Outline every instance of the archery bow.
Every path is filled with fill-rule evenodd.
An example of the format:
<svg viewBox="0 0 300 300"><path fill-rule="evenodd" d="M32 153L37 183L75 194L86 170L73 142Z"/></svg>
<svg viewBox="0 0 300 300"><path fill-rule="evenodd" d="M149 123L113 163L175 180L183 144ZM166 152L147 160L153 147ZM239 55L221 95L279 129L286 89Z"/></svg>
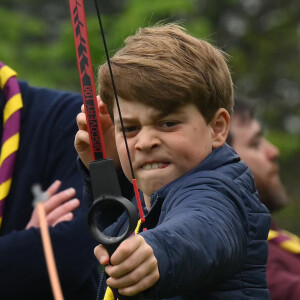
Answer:
<svg viewBox="0 0 300 300"><path fill-rule="evenodd" d="M111 161L106 158L106 153L100 119L98 111L91 59L86 26L86 21L84 9L83 0L69 0L71 13L77 60L82 92L87 120L87 126L89 134L91 149L94 161L90 166L91 176L93 176L95 162ZM137 185L133 170L125 132L124 129L121 112L113 76L109 57L102 24L98 6L96 0L95 2L100 26L108 64L111 76L112 84L120 118L128 157L132 175L132 181L138 206L141 222L144 222L144 217ZM94 187L99 191L99 181L98 185Z"/></svg>
<svg viewBox="0 0 300 300"><path fill-rule="evenodd" d="M105 246L110 256L114 252L121 242L132 234L137 224L138 218L135 206L128 200L122 197L113 161L106 158L106 155L103 136L97 104L94 80L87 33L86 22L83 0L69 0L77 60L82 93L87 120L87 126L89 134L91 149L94 161L89 164L94 202L88 216L88 221L91 234L97 241ZM106 236L97 226L97 219L99 211L103 211L112 205L121 207L127 214L129 220L127 230L121 236L115 237ZM132 176L132 181L140 215L141 222L145 221L142 207L137 185L133 170L125 132L119 103L109 57L100 14L96 0L95 3L108 65L121 124ZM118 299L142 299L137 295L133 297L125 297L117 293Z"/></svg>

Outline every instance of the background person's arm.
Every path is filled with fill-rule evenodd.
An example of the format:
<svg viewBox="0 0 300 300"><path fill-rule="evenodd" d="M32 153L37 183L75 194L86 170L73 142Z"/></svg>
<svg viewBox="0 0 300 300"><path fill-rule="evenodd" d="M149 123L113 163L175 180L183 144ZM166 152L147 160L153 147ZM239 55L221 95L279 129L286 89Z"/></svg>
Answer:
<svg viewBox="0 0 300 300"><path fill-rule="evenodd" d="M40 183L44 191L57 179L62 180L61 191L71 187L75 188L78 199L82 199L82 179L76 164L76 152L74 148L74 139L77 128L76 123L76 116L80 109L82 102L80 94L65 93L29 87L25 82L21 84L24 106L22 117L20 147L17 160L10 197L6 204L0 239L0 287L2 299L53 299L45 261L39 229L33 227L27 230L24 229L30 220L33 209L32 204L33 196L30 189L34 183ZM74 219L68 222L62 222L49 229L58 272L64 295L66 299L92 299L96 297L98 264L93 254L93 249L96 244L89 235L86 219L87 209L83 202L74 212Z"/></svg>

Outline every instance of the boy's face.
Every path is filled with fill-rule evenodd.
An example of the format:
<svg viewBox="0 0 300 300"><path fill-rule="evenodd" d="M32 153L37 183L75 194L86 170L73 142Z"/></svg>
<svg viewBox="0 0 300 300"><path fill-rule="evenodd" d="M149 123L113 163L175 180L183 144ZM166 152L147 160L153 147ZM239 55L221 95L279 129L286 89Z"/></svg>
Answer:
<svg viewBox="0 0 300 300"><path fill-rule="evenodd" d="M287 197L286 192L281 182L279 174L279 166L277 162L279 155L279 150L272 144L264 138L260 124L255 120L244 121L237 117L233 117L231 125L231 131L233 138L232 146L249 167L253 174L258 191L259 192L261 201L272 211L273 211L282 207L287 203Z"/></svg>
<svg viewBox="0 0 300 300"><path fill-rule="evenodd" d="M211 125L206 123L202 115L194 104L189 104L166 116L161 116L159 111L151 107L138 102L130 102L120 98L120 103L124 125L134 172L140 189L146 197L150 197L152 193L196 167L212 150L212 132ZM131 179L131 174L119 117L115 104L114 113L116 143L122 167L127 177Z"/></svg>

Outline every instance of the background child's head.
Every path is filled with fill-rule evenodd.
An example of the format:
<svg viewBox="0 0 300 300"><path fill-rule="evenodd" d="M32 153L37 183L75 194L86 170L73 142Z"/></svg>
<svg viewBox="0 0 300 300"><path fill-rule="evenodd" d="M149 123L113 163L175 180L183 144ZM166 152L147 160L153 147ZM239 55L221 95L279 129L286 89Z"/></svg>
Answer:
<svg viewBox="0 0 300 300"><path fill-rule="evenodd" d="M163 113L169 113L181 106L188 103L195 103L208 124L219 108L224 107L231 115L233 106L233 84L226 61L226 55L207 42L196 38L186 33L182 27L174 24L169 24L140 29L135 35L128 37L125 41L125 46L117 52L111 60L114 78L116 83L117 92L119 96L130 101L138 101L155 108ZM115 101L107 63L99 67L99 86L100 96L106 105L111 115Z"/></svg>

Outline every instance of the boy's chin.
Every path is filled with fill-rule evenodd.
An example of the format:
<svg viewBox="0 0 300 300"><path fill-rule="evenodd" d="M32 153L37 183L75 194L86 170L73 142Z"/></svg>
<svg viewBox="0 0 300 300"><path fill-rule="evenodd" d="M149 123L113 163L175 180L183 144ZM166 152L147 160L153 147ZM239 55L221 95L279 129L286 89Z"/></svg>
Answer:
<svg viewBox="0 0 300 300"><path fill-rule="evenodd" d="M165 184L160 181L156 182L150 182L150 180L148 180L148 181L141 184L139 184L139 188L142 192L150 197L151 197L152 194L163 187L169 183L165 183Z"/></svg>

